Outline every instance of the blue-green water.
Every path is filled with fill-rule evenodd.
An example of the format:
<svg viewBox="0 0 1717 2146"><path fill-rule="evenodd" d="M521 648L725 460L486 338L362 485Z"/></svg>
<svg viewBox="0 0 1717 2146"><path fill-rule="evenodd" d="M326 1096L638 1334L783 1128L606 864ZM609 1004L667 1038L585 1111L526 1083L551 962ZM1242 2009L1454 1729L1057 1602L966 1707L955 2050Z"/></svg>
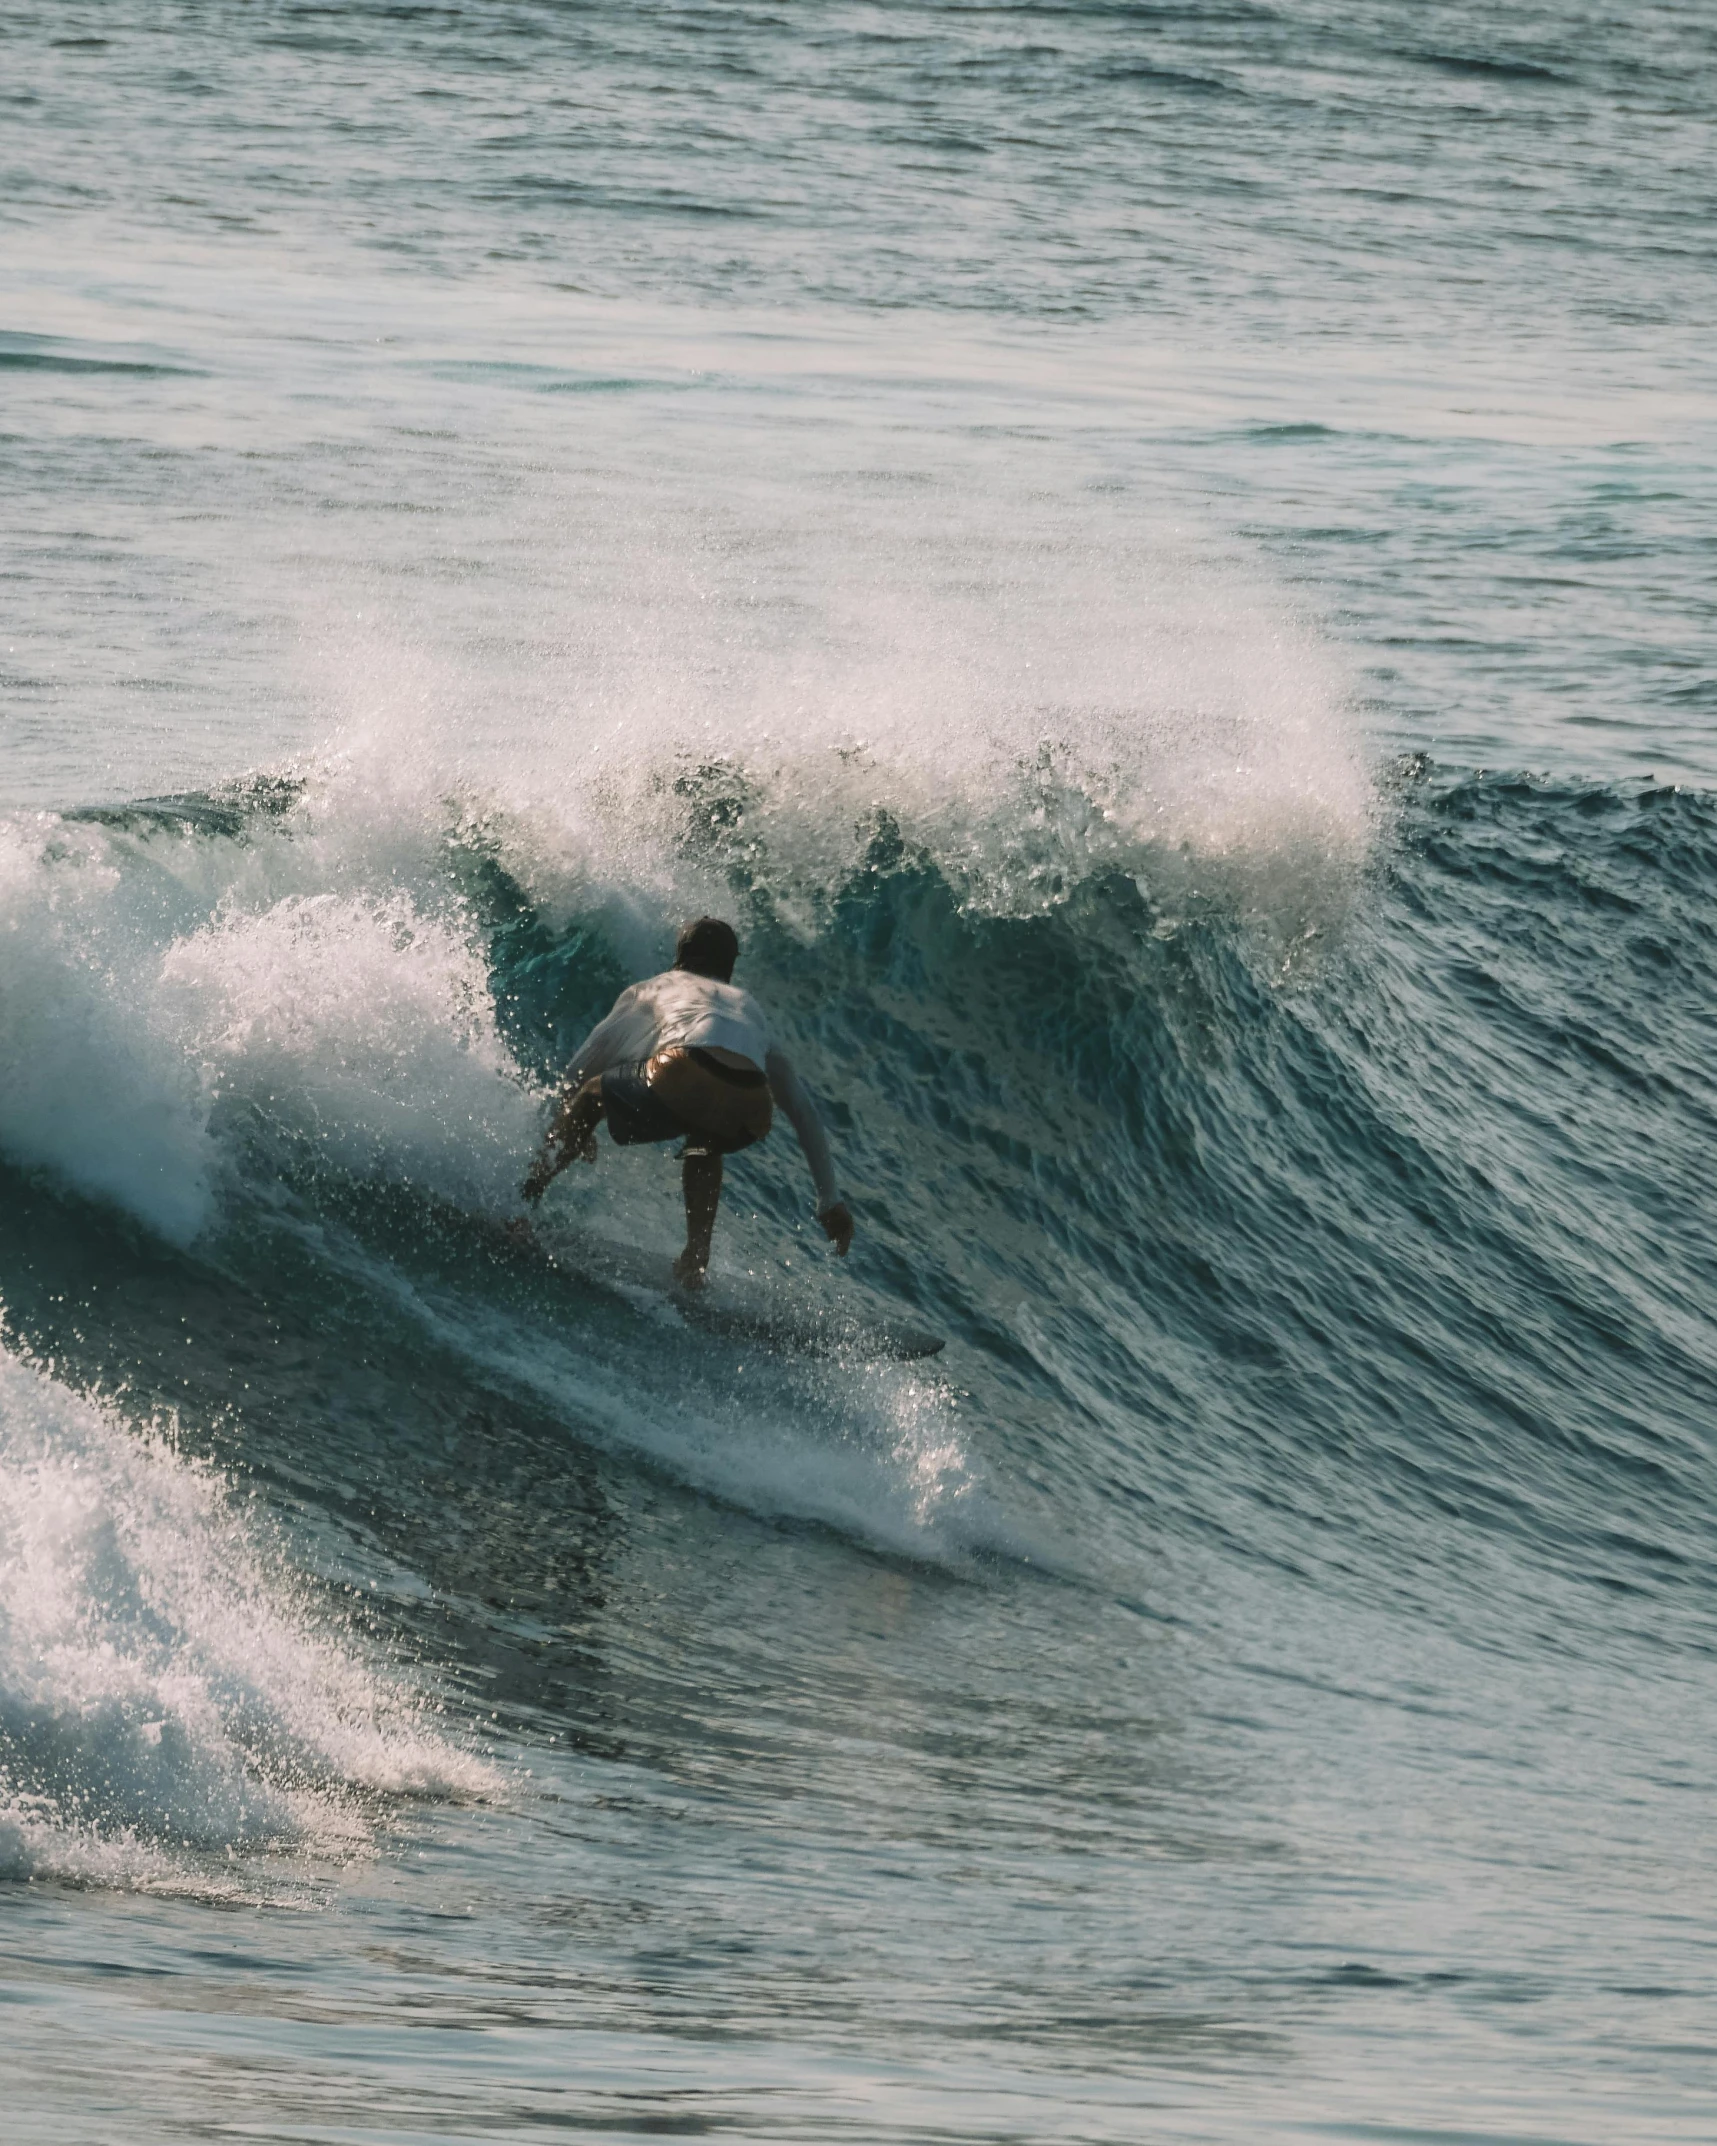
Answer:
<svg viewBox="0 0 1717 2146"><path fill-rule="evenodd" d="M1713 1840L1717 984L1711 18L1704 8L1373 6L149 7L118 1L0 19L0 803L0 1984L8 2138L389 2140L688 2134L795 2140L1705 2139L1717 2128ZM569 1045L703 906L734 916L743 965L826 1111L860 1234L845 1270L826 1260L790 1141L735 1163L716 1263L950 1337L928 1365L776 1353L523 1260L498 1235ZM553 1191L546 1229L674 1241L670 1158L610 1151Z"/></svg>

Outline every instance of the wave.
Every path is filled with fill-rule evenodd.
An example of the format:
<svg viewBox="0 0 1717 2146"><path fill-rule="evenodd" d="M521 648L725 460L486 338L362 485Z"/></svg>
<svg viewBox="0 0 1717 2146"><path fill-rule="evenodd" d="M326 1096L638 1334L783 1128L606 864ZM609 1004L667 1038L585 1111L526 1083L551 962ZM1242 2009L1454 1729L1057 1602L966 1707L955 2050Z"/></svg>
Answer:
<svg viewBox="0 0 1717 2146"><path fill-rule="evenodd" d="M1173 1613L1176 1562L1217 1556L1396 1601L1499 1645L1705 1647L1717 1237L1703 1171L1717 1109L1708 1067L1717 805L1690 791L1545 782L1404 764L1368 786L1367 844L1273 820L1251 865L1119 834L1106 805L1046 873L1031 758L1008 821L996 790L983 870L889 795L852 821L843 772L815 842L779 841L771 768L674 753L656 770L638 870L525 816L468 785L382 792L338 766L231 793L11 824L2 850L13 961L0 1134L31 1222L0 1254L16 1330L75 1382L124 1380L147 1421L174 1405L195 1449L237 1451L343 1515L363 1474L373 1542L478 1617L499 1583L468 1576L451 1521L524 1468L551 1531L587 1454L645 1468L777 1525L811 1525L957 1573L1020 1561ZM354 1793L467 1778L439 1743L385 1727L387 1684L315 1625L230 1513L220 1479L12 1360L14 1498L60 1576L28 1600L64 1604L66 1641L9 1605L9 1669L14 1856L50 1858L30 1810L56 1809L56 1850L330 1837ZM621 981L660 960L674 920L712 899L740 921L747 967L825 1103L863 1232L844 1290L951 1336L945 1373L797 1362L691 1333L665 1304L579 1289L496 1248L553 1077ZM798 1158L775 1142L737 1168L717 1259L745 1268L815 1265ZM677 1208L665 1160L629 1154L556 1189L559 1224L669 1244ZM83 1508L42 1453L78 1450ZM161 1341L182 1308L198 1344L175 1364Z"/></svg>

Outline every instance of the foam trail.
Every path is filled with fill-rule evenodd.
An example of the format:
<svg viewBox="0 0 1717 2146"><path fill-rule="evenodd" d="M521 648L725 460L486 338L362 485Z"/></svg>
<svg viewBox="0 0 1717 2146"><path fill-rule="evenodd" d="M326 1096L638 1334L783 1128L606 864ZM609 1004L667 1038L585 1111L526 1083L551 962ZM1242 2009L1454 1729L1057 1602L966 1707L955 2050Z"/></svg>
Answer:
<svg viewBox="0 0 1717 2146"><path fill-rule="evenodd" d="M141 1432L10 1352L0 1352L0 1871L129 1883L232 1887L229 1853L349 1854L367 1839L373 1799L382 1795L480 1793L492 1778L479 1761L452 1747L323 1614L217 1473L176 1454L159 1427Z"/></svg>
<svg viewBox="0 0 1717 2146"><path fill-rule="evenodd" d="M633 1359L606 1363L588 1335L580 1335L576 1349L449 1302L418 1299L411 1309L492 1376L561 1407L574 1394L582 1430L610 1450L629 1451L684 1482L762 1518L814 1521L897 1556L958 1568L984 1555L1030 1556L1035 1548L1005 1519L981 1470L966 1451L956 1406L945 1380L892 1365L772 1365L766 1350L755 1351L725 1378L686 1376L684 1365L664 1379ZM669 1307L647 1306L660 1316L666 1345L682 1324Z"/></svg>

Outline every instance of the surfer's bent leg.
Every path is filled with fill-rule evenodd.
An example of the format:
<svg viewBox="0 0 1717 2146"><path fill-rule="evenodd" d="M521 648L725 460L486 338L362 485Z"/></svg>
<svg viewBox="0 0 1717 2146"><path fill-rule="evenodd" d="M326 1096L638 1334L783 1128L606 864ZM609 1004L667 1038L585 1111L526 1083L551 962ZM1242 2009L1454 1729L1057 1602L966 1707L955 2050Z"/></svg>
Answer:
<svg viewBox="0 0 1717 2146"><path fill-rule="evenodd" d="M723 1183L723 1155L718 1151L694 1150L687 1153L683 1162L683 1188L687 1227L687 1247L674 1263L674 1277L682 1287L694 1288L702 1286L708 1266L713 1234Z"/></svg>
<svg viewBox="0 0 1717 2146"><path fill-rule="evenodd" d="M585 1081L576 1091L566 1091L550 1126L542 1152L522 1188L523 1198L535 1202L560 1170L576 1159L592 1163L596 1161L595 1131L604 1114L605 1105L600 1077Z"/></svg>

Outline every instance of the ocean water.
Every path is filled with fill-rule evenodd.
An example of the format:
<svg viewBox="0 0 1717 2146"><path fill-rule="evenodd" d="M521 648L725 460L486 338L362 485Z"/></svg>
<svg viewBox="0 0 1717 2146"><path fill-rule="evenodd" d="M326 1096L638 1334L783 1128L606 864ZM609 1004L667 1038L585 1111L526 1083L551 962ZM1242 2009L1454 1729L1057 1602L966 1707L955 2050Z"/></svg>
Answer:
<svg viewBox="0 0 1717 2146"><path fill-rule="evenodd" d="M1695 0L950 4L326 6L110 0L0 12L0 2071L7 2141L643 2139L1688 2142L1717 2136L1717 1325L1717 385L1711 117L1717 19ZM784 1138L733 1164L716 1263L829 1312L933 1325L946 1353L912 1365L714 1337L647 1292L595 1286L519 1255L500 1232L568 1049L698 908L736 920L743 965L825 1110L860 1234L835 1269ZM545 1235L675 1243L672 1159L608 1149L545 1202Z"/></svg>

